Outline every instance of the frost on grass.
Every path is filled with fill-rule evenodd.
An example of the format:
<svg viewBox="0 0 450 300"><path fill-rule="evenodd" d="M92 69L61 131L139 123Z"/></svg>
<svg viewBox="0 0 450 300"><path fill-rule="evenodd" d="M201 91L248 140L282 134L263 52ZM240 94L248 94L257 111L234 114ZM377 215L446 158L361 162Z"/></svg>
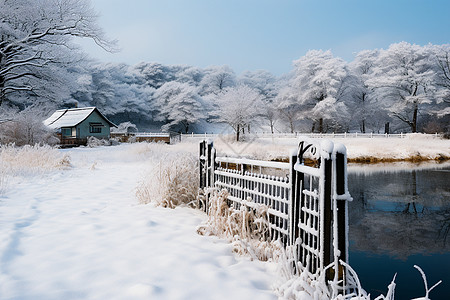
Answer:
<svg viewBox="0 0 450 300"><path fill-rule="evenodd" d="M233 251L241 255L249 255L254 259L265 261L274 259L278 256L282 246L279 241L271 241L268 219L268 207L264 205L258 205L256 210L246 205L249 201L243 201L238 209L228 206L228 192L224 189L220 191L213 189L207 191L209 198L208 218L206 222L198 227L198 233L204 235L214 235L226 239L232 243L233 247Z"/></svg>
<svg viewBox="0 0 450 300"><path fill-rule="evenodd" d="M159 161L154 165L152 169L141 181L136 190L136 196L140 204L145 204L152 203L158 206L173 208L182 204L193 205L197 196L199 183L198 174L198 158L191 154L184 152L174 152L159 156Z"/></svg>
<svg viewBox="0 0 450 300"><path fill-rule="evenodd" d="M343 267L346 271L346 293L342 295L342 282L336 279L327 282L325 276L327 269L333 266L332 264L315 274L311 274L303 268L296 255L296 245L292 246L288 246L281 254L278 260L278 270L280 275L281 281L275 285L275 289L279 299L306 300L314 299L329 300L395 300L395 289L396 285L395 281L397 274L394 275L390 284L388 285L386 294L373 297L364 290L359 279L357 274L350 265L344 262L340 262ZM425 296L411 300L430 300L429 292L441 283L441 280L430 288L428 288L427 280L425 275L421 268L415 265L414 267L421 273L425 288Z"/></svg>
<svg viewBox="0 0 450 300"><path fill-rule="evenodd" d="M4 174L14 176L38 175L50 171L58 169L64 169L71 166L69 156L61 153L55 148L48 145L36 145L32 146L26 145L21 147L17 147L13 144L8 145L2 145L0 148L0 159L1 167L4 172Z"/></svg>
<svg viewBox="0 0 450 300"><path fill-rule="evenodd" d="M91 148L105 146L110 146L111 144L112 143L108 140L104 139L99 139L95 137L91 136L87 138L87 146Z"/></svg>
<svg viewBox="0 0 450 300"><path fill-rule="evenodd" d="M26 145L21 147L17 147L13 144L8 145L2 145L0 148L0 193L4 193L6 190L9 177L18 176L35 176L56 170L69 168L71 165L69 156L61 153L55 148L48 145L36 145L32 146Z"/></svg>

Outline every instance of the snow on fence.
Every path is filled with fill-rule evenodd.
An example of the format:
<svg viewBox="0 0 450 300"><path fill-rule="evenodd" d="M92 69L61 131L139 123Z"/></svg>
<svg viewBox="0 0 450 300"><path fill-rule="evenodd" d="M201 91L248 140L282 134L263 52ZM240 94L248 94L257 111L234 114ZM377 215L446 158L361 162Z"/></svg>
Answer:
<svg viewBox="0 0 450 300"><path fill-rule="evenodd" d="M326 271L327 280L339 280L345 282L345 269L340 262L348 262L348 230L347 201L351 200L347 187L346 154L345 146L326 140L319 141L303 137L299 140L298 149L291 155L289 163L275 162L225 157L217 157L212 141L204 141L200 143L200 188L228 189L228 205L239 209L242 204L254 210L260 205L268 207L270 233L269 240L280 239L285 246L297 245L297 256L304 270L314 274L321 272L331 265ZM208 213L208 200L203 208ZM346 289L342 284L342 293Z"/></svg>

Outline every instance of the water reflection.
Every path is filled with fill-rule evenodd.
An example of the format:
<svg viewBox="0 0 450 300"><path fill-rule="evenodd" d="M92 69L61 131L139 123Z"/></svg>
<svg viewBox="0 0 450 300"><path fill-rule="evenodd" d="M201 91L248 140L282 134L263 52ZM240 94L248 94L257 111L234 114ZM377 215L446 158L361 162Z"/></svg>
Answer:
<svg viewBox="0 0 450 300"><path fill-rule="evenodd" d="M376 286L382 284L370 282L373 270L383 265L395 265L399 268L408 268L408 273L414 273L413 264L418 264L426 269L428 265L432 266L432 259L438 259L442 262L426 272L439 275L446 282L446 289L440 287L441 292L447 289L450 280L450 276L442 271L442 268L450 269L450 168L449 164L442 165L421 165L417 166L405 165L379 165L373 166L349 165L349 189L354 200L349 205L349 217L350 263L360 274L368 286L377 291L383 290L383 286ZM423 296L419 275L419 280L415 283L419 284L419 293L415 297ZM398 285L397 292L404 296L408 293ZM441 299L439 295L434 295L433 299ZM386 287L390 279L388 278L386 283L382 283ZM401 297L397 299L408 299Z"/></svg>

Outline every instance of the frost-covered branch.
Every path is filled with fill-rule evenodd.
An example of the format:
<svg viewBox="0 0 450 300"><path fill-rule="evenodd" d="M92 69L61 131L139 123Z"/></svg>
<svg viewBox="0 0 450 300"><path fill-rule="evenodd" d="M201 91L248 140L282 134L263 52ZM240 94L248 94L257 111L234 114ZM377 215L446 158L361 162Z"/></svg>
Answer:
<svg viewBox="0 0 450 300"><path fill-rule="evenodd" d="M55 79L57 75L54 71L59 65L64 64L64 60L69 60L75 57L76 52L68 46L72 38L87 38L91 39L102 48L108 51L114 51L114 42L107 40L97 23L97 17L89 4L88 0L44 0L40 1L26 0L16 0L12 1L0 0L0 103L6 100L15 101L11 92L6 99L6 90L25 91L30 88L10 88L23 85L40 86L39 90L44 91L52 85L46 85L43 78L47 78L51 81L58 81L62 78ZM26 81L21 78L31 76L41 79L38 81ZM21 98L19 93L17 99Z"/></svg>

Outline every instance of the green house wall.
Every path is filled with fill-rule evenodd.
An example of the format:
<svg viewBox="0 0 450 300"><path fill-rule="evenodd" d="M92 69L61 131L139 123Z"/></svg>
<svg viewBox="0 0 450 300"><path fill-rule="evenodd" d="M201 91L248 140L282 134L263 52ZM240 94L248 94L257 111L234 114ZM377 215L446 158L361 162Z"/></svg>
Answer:
<svg viewBox="0 0 450 300"><path fill-rule="evenodd" d="M109 138L110 136L110 126L108 122L96 111L94 110L86 119L75 127L76 129L76 137L79 138L86 138L90 136L92 136L98 138ZM104 125L101 127L101 131L100 133L90 132L90 123L100 123Z"/></svg>
<svg viewBox="0 0 450 300"><path fill-rule="evenodd" d="M61 128L61 133L63 137L68 138L86 138L90 136L98 138L102 138L109 139L110 137L110 125L97 111L93 111L83 122L74 127L65 127ZM100 123L104 126L101 126L101 132L90 132L90 123Z"/></svg>

